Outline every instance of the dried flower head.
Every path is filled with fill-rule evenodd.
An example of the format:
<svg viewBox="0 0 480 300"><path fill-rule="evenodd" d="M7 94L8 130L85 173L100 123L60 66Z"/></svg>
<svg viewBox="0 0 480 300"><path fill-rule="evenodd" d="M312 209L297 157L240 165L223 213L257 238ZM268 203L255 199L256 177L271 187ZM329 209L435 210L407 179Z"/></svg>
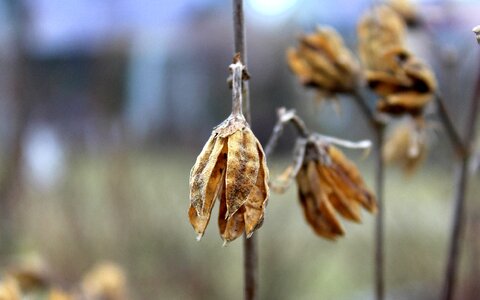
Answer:
<svg viewBox="0 0 480 300"><path fill-rule="evenodd" d="M425 122L422 117L421 119L413 120L409 119L400 123L396 126L388 137L383 149L383 157L386 162L399 164L407 174L412 174L424 160L426 156L428 148L427 145L427 139Z"/></svg>
<svg viewBox="0 0 480 300"><path fill-rule="evenodd" d="M248 238L261 225L269 194L268 183L268 170L264 153L261 145L251 130L241 111L241 105L242 89L241 84L244 67L239 60L230 66L233 75L233 105L232 114L222 123L216 127L197 159L191 171L190 178L190 200L189 217L191 223L200 240L208 224L215 201L218 199L220 203L219 215L218 219L221 237L226 243L234 240L245 232Z"/></svg>
<svg viewBox="0 0 480 300"><path fill-rule="evenodd" d="M13 277L9 276L4 276L0 281L0 300L21 300L22 298L21 291L18 282Z"/></svg>
<svg viewBox="0 0 480 300"><path fill-rule="evenodd" d="M299 46L296 48L289 48L287 51L287 58L290 68L299 78L302 84L316 88L321 96L326 97L331 97L338 93L351 92L355 87L359 70L358 64L350 50L345 46L342 37L331 27L322 26L317 28L316 32L308 35L302 36L299 40Z"/></svg>
<svg viewBox="0 0 480 300"><path fill-rule="evenodd" d="M476 37L478 43L480 44L480 25L475 26L472 30L475 33Z"/></svg>
<svg viewBox="0 0 480 300"><path fill-rule="evenodd" d="M406 28L404 21L396 12L386 5L375 6L372 10L367 11L362 17L358 25L357 31L359 42L359 51L361 61L365 68L371 70L384 71L388 71L392 69L389 61L385 61L386 56L390 53L392 49L402 48L404 44Z"/></svg>
<svg viewBox="0 0 480 300"><path fill-rule="evenodd" d="M409 114L415 116L421 115L425 106L432 100L436 89L436 82L434 74L428 67L406 50L404 43L405 24L398 14L387 6L379 6L366 14L361 20L358 27L360 56L365 68L365 75L368 86L381 97L377 104L378 111L392 115Z"/></svg>
<svg viewBox="0 0 480 300"><path fill-rule="evenodd" d="M375 197L371 191L367 188L356 166L346 158L340 150L332 145L337 144L352 148L370 148L370 141L355 143L313 133L301 136L297 140L294 152L294 161L272 184L272 188L278 192L284 192L295 178L296 179L299 199L307 221L319 236L333 240L340 236L344 235L344 229L338 217L337 213L346 219L355 222L361 222L361 207L370 212L376 212L377 208ZM298 117L292 113L292 120ZM302 124L297 121L297 125Z"/></svg>
<svg viewBox="0 0 480 300"><path fill-rule="evenodd" d="M84 276L81 285L82 293L86 299L93 299L124 300L128 299L127 290L127 281L125 273L121 267L113 263L105 262L97 265Z"/></svg>

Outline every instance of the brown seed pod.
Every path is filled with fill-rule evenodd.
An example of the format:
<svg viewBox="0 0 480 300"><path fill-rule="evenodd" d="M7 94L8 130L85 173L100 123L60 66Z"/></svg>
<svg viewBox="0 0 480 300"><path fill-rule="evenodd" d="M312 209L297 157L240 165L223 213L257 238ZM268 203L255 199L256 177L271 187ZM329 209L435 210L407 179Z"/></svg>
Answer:
<svg viewBox="0 0 480 300"><path fill-rule="evenodd" d="M326 97L333 97L337 93L350 92L354 89L359 70L359 67L353 55L345 46L342 37L331 27L322 26L317 28L316 32L308 35L302 36L299 40L299 46L296 48L289 48L287 51L287 60L291 69L299 78L303 85L316 88L320 94Z"/></svg>
<svg viewBox="0 0 480 300"><path fill-rule="evenodd" d="M407 120L399 123L388 136L383 151L383 158L388 163L400 165L407 175L411 175L420 165L424 160L428 151L425 123L423 119L419 119L417 120Z"/></svg>
<svg viewBox="0 0 480 300"><path fill-rule="evenodd" d="M270 184L275 192L284 193L295 178L298 189L298 196L306 219L317 235L332 240L343 235L345 231L337 216L337 213L346 219L355 222L361 222L361 207L373 213L377 210L375 196L366 186L356 166L345 157L341 151L331 144L336 144L351 148L366 148L370 147L370 142L366 141L355 143L321 135L308 133L302 122L293 111L279 110L279 120L284 123L291 122L299 129L300 136L295 143L293 162Z"/></svg>
<svg viewBox="0 0 480 300"><path fill-rule="evenodd" d="M406 27L404 22L400 16L393 10L389 7L385 5L375 6L372 10L367 11L361 18L357 28L357 32L359 41L359 50L361 62L366 69L388 71L392 68L384 62L387 54L392 49L399 48L403 48L405 37Z"/></svg>
<svg viewBox="0 0 480 300"><path fill-rule="evenodd" d="M265 209L269 195L268 182L268 170L262 146L252 132L241 111L241 74L244 66L238 62L231 66L233 73L234 105L232 114L223 123L216 127L207 143L198 157L190 173L190 198L189 219L200 240L203 235L210 218L214 202L218 199L220 203L218 222L222 239L227 243L245 233L249 238L262 223Z"/></svg>
<svg viewBox="0 0 480 300"><path fill-rule="evenodd" d="M366 69L364 74L369 87L381 97L376 105L378 111L392 115L398 115L409 114L413 116L421 115L425 106L432 100L436 89L436 82L434 74L428 67L406 50L404 43L405 24L399 15L393 10L386 6L378 6L366 14L361 20L358 26L360 58Z"/></svg>
<svg viewBox="0 0 480 300"><path fill-rule="evenodd" d="M299 198L307 220L317 234L328 239L333 239L344 234L344 229L337 217L337 213L346 219L357 223L361 222L360 206L371 212L376 212L376 200L372 192L366 187L356 166L346 158L338 149L331 145L311 141L306 143L306 154L301 167L296 176Z"/></svg>

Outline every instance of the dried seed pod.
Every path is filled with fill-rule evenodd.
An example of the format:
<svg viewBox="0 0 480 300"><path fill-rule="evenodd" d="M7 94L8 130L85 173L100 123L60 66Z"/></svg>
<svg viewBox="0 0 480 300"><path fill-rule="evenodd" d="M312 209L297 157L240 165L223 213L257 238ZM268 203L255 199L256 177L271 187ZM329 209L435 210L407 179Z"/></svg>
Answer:
<svg viewBox="0 0 480 300"><path fill-rule="evenodd" d="M386 162L399 164L408 175L412 174L424 160L427 154L426 127L423 119L419 119L414 121L410 120L399 123L393 130L387 138L383 151L383 157Z"/></svg>
<svg viewBox="0 0 480 300"><path fill-rule="evenodd" d="M342 38L333 28L324 26L317 28L316 32L309 35L302 36L299 41L299 46L296 48L291 48L287 50L287 60L291 69L299 78L302 84L316 88L321 95L327 97L333 97L336 93L351 92L355 87L359 70L359 67L353 55L345 46Z"/></svg>
<svg viewBox="0 0 480 300"><path fill-rule="evenodd" d="M366 12L360 20L357 31L359 42L359 52L362 63L368 70L378 70L387 71L391 69L389 65L385 62L386 55L391 49L398 48L403 48L405 37L406 27L404 22L400 16L393 10L389 7L385 5L380 5Z"/></svg>
<svg viewBox="0 0 480 300"><path fill-rule="evenodd" d="M355 222L361 222L361 207L372 213L377 211L375 196L366 186L356 166L351 162L332 144L336 144L350 148L365 148L370 147L371 143L367 141L362 141L357 143L320 135L315 133L309 134L303 123L293 111L279 110L279 122L285 123L290 122L298 129L300 136L297 140L294 150L293 161L279 177L271 183L275 192L285 192L295 177L298 189L298 196L307 221L317 235L332 240L344 234L344 228L337 217L337 213L346 219Z"/></svg>
<svg viewBox="0 0 480 300"><path fill-rule="evenodd" d="M268 170L262 146L252 132L241 111L241 78L244 66L238 61L230 66L233 73L233 112L225 121L215 128L210 138L197 159L190 173L190 198L189 219L199 238L203 235L210 218L212 209L217 198L220 202L219 215L219 221L220 235L225 242L230 242L245 233L249 238L263 221L265 207L269 196L268 181Z"/></svg>
<svg viewBox="0 0 480 300"><path fill-rule="evenodd" d="M379 6L366 14L361 20L358 27L360 56L365 68L365 78L370 88L381 96L377 104L378 111L392 115L409 114L413 116L421 115L425 106L432 100L436 89L436 81L433 73L429 68L405 49L404 40L405 25L399 15L388 6Z"/></svg>

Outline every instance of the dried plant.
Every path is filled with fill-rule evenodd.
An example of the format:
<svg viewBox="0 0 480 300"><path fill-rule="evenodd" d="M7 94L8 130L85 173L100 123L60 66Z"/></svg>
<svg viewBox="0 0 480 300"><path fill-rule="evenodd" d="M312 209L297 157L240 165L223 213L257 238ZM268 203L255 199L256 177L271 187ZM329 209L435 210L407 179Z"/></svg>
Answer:
<svg viewBox="0 0 480 300"><path fill-rule="evenodd" d="M433 99L437 86L434 74L425 64L406 50L404 43L405 25L401 17L393 10L386 6L379 6L366 13L359 22L358 28L360 57L365 68L365 77L369 87L380 96L377 106L378 111L392 115L410 114L417 117L423 114L423 108Z"/></svg>
<svg viewBox="0 0 480 300"><path fill-rule="evenodd" d="M356 166L346 158L340 150L332 145L335 144L351 148L370 148L370 141L364 141L355 143L321 135L314 133L310 133L303 127L295 144L293 163L271 184L275 192L284 192L295 178L296 180L299 198L307 221L319 236L333 240L340 236L344 235L344 229L337 217L337 213L349 221L361 222L360 206L370 212L375 212L377 208L374 194L366 186ZM302 122L293 110L288 111L279 109L279 125L291 122L298 128L304 126Z"/></svg>
<svg viewBox="0 0 480 300"><path fill-rule="evenodd" d="M84 276L81 285L82 296L86 299L99 300L125 300L129 298L127 295L127 281L125 273L121 267L115 264L107 262L108 263L101 263L96 266Z"/></svg>
<svg viewBox="0 0 480 300"><path fill-rule="evenodd" d="M386 162L391 163L399 164L408 175L412 174L424 160L428 151L428 146L426 126L425 122L423 118L415 120L408 118L395 126L395 127L387 138L383 150L383 156Z"/></svg>
<svg viewBox="0 0 480 300"><path fill-rule="evenodd" d="M338 93L352 92L355 88L359 71L359 66L354 56L344 44L342 37L333 28L325 26L320 26L314 33L300 37L298 48L289 48L287 51L287 57L288 63L291 69L299 78L301 83L306 86L315 87L321 99L334 97Z"/></svg>
<svg viewBox="0 0 480 300"><path fill-rule="evenodd" d="M232 114L222 123L214 129L207 143L198 157L190 175L190 202L189 215L190 221L200 240L209 222L212 209L217 198L220 202L219 221L220 234L224 242L229 242L237 238L245 232L248 238L262 223L265 209L269 195L268 180L268 170L262 146L252 132L242 113L242 79L244 67L237 56L230 68L233 76L233 103Z"/></svg>

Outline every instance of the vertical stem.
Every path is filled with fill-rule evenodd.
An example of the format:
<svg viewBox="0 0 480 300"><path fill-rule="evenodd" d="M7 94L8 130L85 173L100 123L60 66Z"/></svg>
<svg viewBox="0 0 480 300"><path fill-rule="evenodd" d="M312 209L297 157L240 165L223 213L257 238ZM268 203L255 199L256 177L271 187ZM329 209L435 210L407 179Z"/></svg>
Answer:
<svg viewBox="0 0 480 300"><path fill-rule="evenodd" d="M378 212L375 225L375 270L374 274L375 278L375 299L380 300L384 299L385 290L384 283L384 222L385 218L384 199L384 164L382 156L382 151L384 135L384 125L376 116L374 112L370 109L366 100L362 96L358 90L356 90L353 95L359 108L369 122L371 128L375 135L375 158L376 162L375 175L375 189L377 198Z"/></svg>
<svg viewBox="0 0 480 300"><path fill-rule="evenodd" d="M453 299L456 285L461 243L464 229L465 211L465 198L468 180L468 176L467 172L469 159L471 154L471 147L473 143L474 135L478 113L480 98L480 71L477 75L477 81L475 91L469 106L469 114L466 122L464 142L466 153L461 159L456 167L455 182L457 189L455 193L454 204L454 211L452 228L450 236L450 240L446 267L442 295L441 299L448 300Z"/></svg>
<svg viewBox="0 0 480 300"><path fill-rule="evenodd" d="M384 289L385 291L384 282L384 226L385 214L384 199L383 195L384 191L384 164L382 156L383 139L384 131L383 125L377 125L375 132L376 136L375 151L376 166L375 175L375 187L377 199L378 211L375 226L375 299L380 300L384 299Z"/></svg>
<svg viewBox="0 0 480 300"><path fill-rule="evenodd" d="M244 299L249 300L257 299L258 295L257 290L258 264L258 256L257 241L256 237L258 232L249 238L244 235ZM233 14L234 36L235 52L240 54L241 60L246 67L247 65L247 60L245 40L245 32L243 8L243 0L233 0ZM243 83L243 98L245 107L244 112L247 122L251 123L249 91L248 80Z"/></svg>

